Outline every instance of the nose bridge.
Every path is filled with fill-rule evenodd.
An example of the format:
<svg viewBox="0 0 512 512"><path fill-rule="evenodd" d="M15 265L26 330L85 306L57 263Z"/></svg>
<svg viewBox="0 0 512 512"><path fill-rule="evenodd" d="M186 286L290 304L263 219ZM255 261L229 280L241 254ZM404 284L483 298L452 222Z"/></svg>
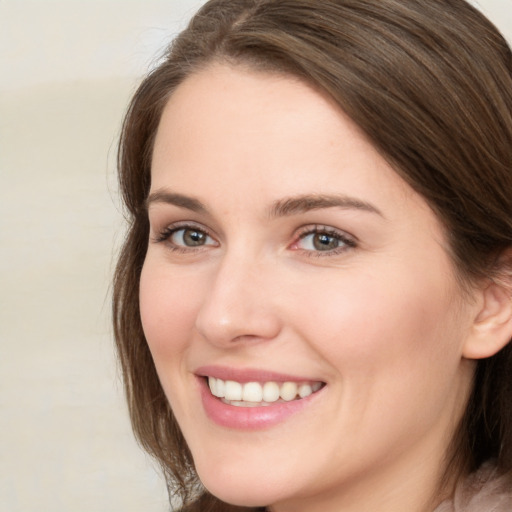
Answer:
<svg viewBox="0 0 512 512"><path fill-rule="evenodd" d="M261 340L270 339L276 336L280 330L279 315L271 300L272 293L271 288L273 268L272 262L266 262L254 252L247 250L234 251L227 251L217 264L211 283L211 287L206 294L196 317L196 326L199 332L212 343L225 345L244 339Z"/></svg>

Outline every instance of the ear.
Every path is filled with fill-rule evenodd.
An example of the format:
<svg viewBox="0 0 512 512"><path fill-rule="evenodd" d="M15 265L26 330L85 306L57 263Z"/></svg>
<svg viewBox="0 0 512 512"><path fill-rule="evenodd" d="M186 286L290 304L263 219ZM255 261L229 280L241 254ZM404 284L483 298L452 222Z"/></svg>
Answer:
<svg viewBox="0 0 512 512"><path fill-rule="evenodd" d="M512 273L508 264L510 260L506 257L507 263L501 267L504 271L493 281L489 282L479 290L478 310L469 335L464 344L463 351L463 356L469 359L479 359L491 357L507 345L512 340Z"/></svg>

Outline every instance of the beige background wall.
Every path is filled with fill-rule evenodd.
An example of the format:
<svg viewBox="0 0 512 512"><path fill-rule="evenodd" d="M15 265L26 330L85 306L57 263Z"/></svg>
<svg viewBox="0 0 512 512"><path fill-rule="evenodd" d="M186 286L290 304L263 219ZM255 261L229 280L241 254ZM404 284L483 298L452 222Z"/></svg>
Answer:
<svg viewBox="0 0 512 512"><path fill-rule="evenodd" d="M113 250L123 234L114 174L115 145L123 112L131 92L166 41L187 19L201 0L58 0L0 0L0 510L14 512L156 512L168 510L164 485L153 466L136 445L132 437L115 364L111 339L109 285L113 264ZM512 0L479 0L479 4L512 40Z"/></svg>

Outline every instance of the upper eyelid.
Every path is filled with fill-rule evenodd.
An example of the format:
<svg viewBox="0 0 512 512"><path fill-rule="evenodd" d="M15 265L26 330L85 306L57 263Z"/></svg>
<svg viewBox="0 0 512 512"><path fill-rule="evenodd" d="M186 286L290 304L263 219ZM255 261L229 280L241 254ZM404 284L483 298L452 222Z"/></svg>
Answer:
<svg viewBox="0 0 512 512"><path fill-rule="evenodd" d="M166 216L155 215L152 219L151 215L148 215L149 224L151 232L157 233L157 234L169 229L176 229L189 227L203 231L217 240L221 239L217 230L211 228L200 220L194 220L191 218L184 218L181 220L166 220Z"/></svg>
<svg viewBox="0 0 512 512"><path fill-rule="evenodd" d="M179 221L167 223L160 227L158 225L152 228L153 231L160 232L172 230L172 231L176 231L180 229L184 229L188 228L195 229L202 231L209 235L213 237L211 230L203 224L196 221L188 220L186 221Z"/></svg>
<svg viewBox="0 0 512 512"><path fill-rule="evenodd" d="M166 224L161 228L152 228L152 231L154 231L153 241L157 243L167 241L169 241L169 238L175 233L180 230L187 229L197 230L202 232L217 243L219 243L216 237L212 234L210 230L203 225L199 223L192 221L177 221L177 222Z"/></svg>
<svg viewBox="0 0 512 512"><path fill-rule="evenodd" d="M313 225L307 225L302 227L297 230L297 235L295 236L302 237L309 235L307 234L316 233L325 233L329 235L337 235L342 238L346 238L355 241L353 242L358 242L358 238L354 235L342 229L336 228L329 225L315 224Z"/></svg>

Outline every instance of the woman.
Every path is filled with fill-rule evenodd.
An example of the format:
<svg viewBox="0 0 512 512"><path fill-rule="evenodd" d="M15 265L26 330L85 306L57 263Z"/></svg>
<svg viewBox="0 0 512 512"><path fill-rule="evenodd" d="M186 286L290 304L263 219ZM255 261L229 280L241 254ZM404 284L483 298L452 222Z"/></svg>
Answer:
<svg viewBox="0 0 512 512"><path fill-rule="evenodd" d="M163 63L139 86L126 117L119 154L120 184L131 222L116 272L114 306L115 330L134 430L144 448L161 462L173 495L181 496L185 510L345 511L511 511L512 433L512 199L512 53L501 36L481 14L462 0L214 0L205 5L171 46Z"/></svg>

